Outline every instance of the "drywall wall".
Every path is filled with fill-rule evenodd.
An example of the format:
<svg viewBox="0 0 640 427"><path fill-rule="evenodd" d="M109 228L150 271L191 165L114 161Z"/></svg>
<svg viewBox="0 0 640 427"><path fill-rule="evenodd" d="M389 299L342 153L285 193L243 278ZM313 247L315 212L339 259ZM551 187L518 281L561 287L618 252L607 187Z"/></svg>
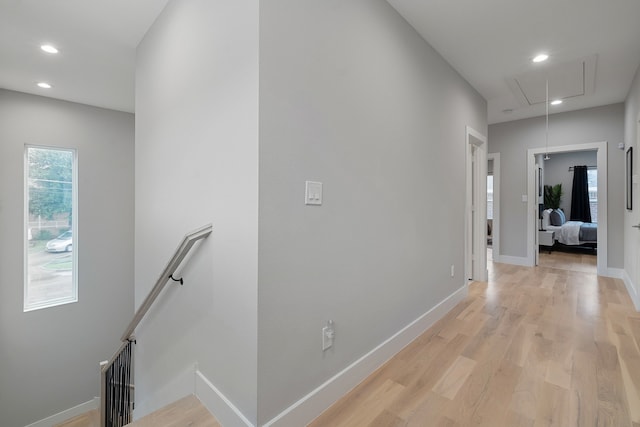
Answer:
<svg viewBox="0 0 640 427"><path fill-rule="evenodd" d="M133 314L133 196L134 118L132 114L113 111L0 89L0 234L4 243L0 247L0 422L3 427L24 426L91 400L99 394L99 362L109 358L117 348L120 335ZM78 248L78 303L23 313L24 157L25 144L32 144L76 149L78 157L78 234L73 248Z"/></svg>
<svg viewBox="0 0 640 427"><path fill-rule="evenodd" d="M544 185L552 185L562 184L562 197L560 207L566 213L567 221L570 217L573 180L573 172L568 168L578 165L582 165L593 166L597 165L597 151L577 151L579 152L559 153L555 153L550 156L548 160L541 162L544 166L543 179ZM594 221L597 219L595 215L592 215Z"/></svg>
<svg viewBox="0 0 640 427"><path fill-rule="evenodd" d="M623 228L624 232L624 259L625 281L634 291L634 302L640 311L640 230L631 227L640 224L640 191L638 191L638 184L633 184L632 189L633 195L633 211L626 210L626 197L621 201L624 212ZM637 71L625 103L624 135L625 153L629 147L633 147L633 174L639 174L640 166L640 67ZM624 192L626 188L624 183L620 186ZM625 171L624 162L620 170Z"/></svg>
<svg viewBox="0 0 640 427"><path fill-rule="evenodd" d="M562 146L607 141L608 145L608 205L607 209L608 229L608 268L623 268L623 245L624 239L622 226L624 205L624 155L616 146L623 140L624 124L624 104L614 104L607 106L549 115L549 146ZM489 126L489 152L501 154L501 213L500 256L524 257L527 255L526 214L527 203L522 202L522 195L527 194L527 168L526 159L527 149L545 147L545 117L533 118L497 124Z"/></svg>
<svg viewBox="0 0 640 427"><path fill-rule="evenodd" d="M136 100L136 233L135 299L138 306L153 285L184 234L207 223L213 223L213 233L196 251L183 272L185 286L172 286L160 298L137 332L136 390L140 407L152 410L163 400L157 394L196 364L202 373L254 423L256 416L257 334L258 119L258 1L213 2L208 0L169 2L137 49Z"/></svg>
<svg viewBox="0 0 640 427"><path fill-rule="evenodd" d="M466 124L486 135L486 102L384 0L274 0L260 4L260 88L259 299L258 420L262 425L461 287L465 282L461 274L464 269L465 129ZM304 204L305 180L323 182L323 205L309 207ZM321 349L321 329L330 318L335 322L335 347L323 353ZM451 264L456 265L456 276L450 277Z"/></svg>

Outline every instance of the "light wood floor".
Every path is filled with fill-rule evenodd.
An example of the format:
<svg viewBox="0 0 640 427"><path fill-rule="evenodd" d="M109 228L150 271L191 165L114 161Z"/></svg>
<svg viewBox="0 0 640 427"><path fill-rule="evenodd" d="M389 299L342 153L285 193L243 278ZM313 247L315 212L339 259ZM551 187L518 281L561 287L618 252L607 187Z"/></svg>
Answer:
<svg viewBox="0 0 640 427"><path fill-rule="evenodd" d="M83 414L75 417L62 423L56 425L53 427L100 427L99 412L98 410L93 410Z"/></svg>
<svg viewBox="0 0 640 427"><path fill-rule="evenodd" d="M222 427L218 422L196 397L192 395L184 398L173 403L128 425L130 427ZM94 410L82 415L76 417L54 427L100 427L98 411Z"/></svg>
<svg viewBox="0 0 640 427"><path fill-rule="evenodd" d="M532 268L490 263L489 283L471 283L469 297L446 316L313 422L311 427L328 426L394 426L558 426L587 427L591 426L640 427L640 314L635 311L622 282L588 273L545 267Z"/></svg>
<svg viewBox="0 0 640 427"><path fill-rule="evenodd" d="M597 272L597 256L592 253L576 253L570 252L552 251L550 254L546 251L540 251L539 256L539 266L581 272L596 274Z"/></svg>
<svg viewBox="0 0 640 427"><path fill-rule="evenodd" d="M127 425L130 427L222 427L218 422L196 397L192 395L184 398L140 419L133 423Z"/></svg>

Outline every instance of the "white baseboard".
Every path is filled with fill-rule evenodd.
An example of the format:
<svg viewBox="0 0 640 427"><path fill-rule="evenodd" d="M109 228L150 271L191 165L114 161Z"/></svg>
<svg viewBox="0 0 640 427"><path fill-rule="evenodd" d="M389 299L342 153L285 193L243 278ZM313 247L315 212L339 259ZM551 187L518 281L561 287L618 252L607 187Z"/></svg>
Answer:
<svg viewBox="0 0 640 427"><path fill-rule="evenodd" d="M264 427L278 427L307 425L329 407L370 375L378 368L419 336L447 313L467 296L468 289L465 285L388 339L318 387L264 425Z"/></svg>
<svg viewBox="0 0 640 427"><path fill-rule="evenodd" d="M528 266L528 267L532 266L531 263L527 257L520 257L514 256L500 255L497 260L494 256L494 262L497 262L507 264L522 266Z"/></svg>
<svg viewBox="0 0 640 427"><path fill-rule="evenodd" d="M612 278L623 279L624 271L623 269L615 268L607 268L604 275L603 276Z"/></svg>
<svg viewBox="0 0 640 427"><path fill-rule="evenodd" d="M637 286L634 286L633 282L629 276L626 270L622 270L622 279L636 309L636 311L640 311L640 296L637 290Z"/></svg>
<svg viewBox="0 0 640 427"><path fill-rule="evenodd" d="M264 427L282 427L296 425L307 425L339 399L351 390L440 319L467 296L468 288L465 284L430 310L340 372L264 425ZM139 418L187 395L195 394L209 411L226 427L254 427L253 423L218 389L194 366L192 370L181 375L153 396L136 408L134 419Z"/></svg>
<svg viewBox="0 0 640 427"><path fill-rule="evenodd" d="M197 368L193 365L184 370L159 390L153 392L153 394L142 399L137 396L133 417L134 421L139 419L167 405L185 397L194 394L195 388L194 373Z"/></svg>
<svg viewBox="0 0 640 427"><path fill-rule="evenodd" d="M136 408L134 412L134 420L137 420L161 408L190 395L195 395L224 427L255 427L230 400L211 383L198 369L196 363L185 370L160 390L140 403L136 401Z"/></svg>
<svg viewBox="0 0 640 427"><path fill-rule="evenodd" d="M31 424L25 427L51 427L56 424L61 423L79 415L81 415L92 410L99 408L100 402L99 396L91 400L56 414Z"/></svg>
<svg viewBox="0 0 640 427"><path fill-rule="evenodd" d="M231 401L224 396L200 371L195 371L195 394L207 409L214 415L221 425L228 427L255 427Z"/></svg>

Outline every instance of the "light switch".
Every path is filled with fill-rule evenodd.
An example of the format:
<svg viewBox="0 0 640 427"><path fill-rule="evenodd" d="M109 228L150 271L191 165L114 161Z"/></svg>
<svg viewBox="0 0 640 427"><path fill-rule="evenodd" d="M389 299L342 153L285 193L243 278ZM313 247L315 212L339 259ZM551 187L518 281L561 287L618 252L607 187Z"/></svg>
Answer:
<svg viewBox="0 0 640 427"><path fill-rule="evenodd" d="M322 182L306 181L305 184L305 205L322 205Z"/></svg>
<svg viewBox="0 0 640 427"><path fill-rule="evenodd" d="M527 202L528 200L528 195L522 195L522 202Z"/></svg>

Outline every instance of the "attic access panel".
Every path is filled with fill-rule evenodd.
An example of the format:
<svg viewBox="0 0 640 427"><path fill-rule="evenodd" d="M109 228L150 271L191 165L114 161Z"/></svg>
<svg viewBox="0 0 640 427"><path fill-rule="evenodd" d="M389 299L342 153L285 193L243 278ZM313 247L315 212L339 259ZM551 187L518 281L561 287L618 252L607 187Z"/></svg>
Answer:
<svg viewBox="0 0 640 427"><path fill-rule="evenodd" d="M592 94L594 92L595 72L597 55L593 55L588 57L563 63L538 68L507 79L509 85L514 95L523 106L530 106L538 104L544 104L546 100L546 82L549 81L549 99L564 99Z"/></svg>

